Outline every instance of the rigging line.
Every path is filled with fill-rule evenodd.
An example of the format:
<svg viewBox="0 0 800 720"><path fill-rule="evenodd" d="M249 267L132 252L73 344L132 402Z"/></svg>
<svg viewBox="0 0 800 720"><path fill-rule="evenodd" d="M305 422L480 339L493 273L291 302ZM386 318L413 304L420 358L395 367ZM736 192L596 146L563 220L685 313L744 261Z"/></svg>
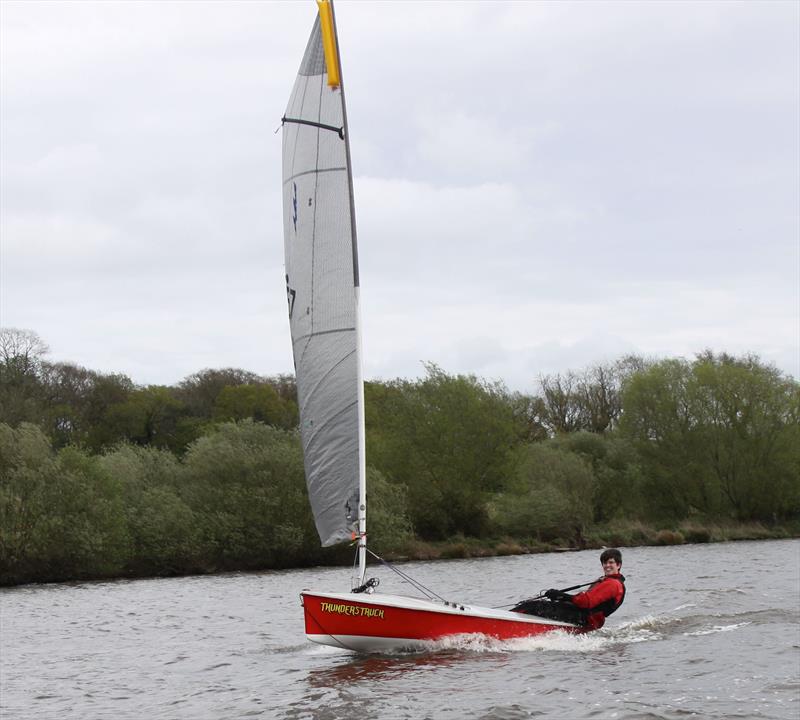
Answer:
<svg viewBox="0 0 800 720"><path fill-rule="evenodd" d="M357 648L349 646L343 642L338 637L327 631L327 630L320 621L318 617L303 603L303 606L308 614L317 624L332 640L340 645L342 649L351 650L349 651L357 652Z"/></svg>
<svg viewBox="0 0 800 720"><path fill-rule="evenodd" d="M433 600L434 597L439 599L440 601L444 602L442 597L426 588L423 585L406 574L400 571L395 567L385 561L381 558L379 558L380 561L397 574L418 591L427 597L428 600ZM368 548L366 552L370 552Z"/></svg>
<svg viewBox="0 0 800 720"><path fill-rule="evenodd" d="M424 594L430 599L434 597L443 602L445 602L443 597L428 588L418 581L413 578L409 575L403 572L368 548L365 548L367 552L382 563L388 568L393 571L408 582L418 590Z"/></svg>
<svg viewBox="0 0 800 720"><path fill-rule="evenodd" d="M282 124L289 123L293 123L315 127L335 132L343 141L344 139L344 126L338 127L313 121L296 118L291 118L284 116L281 120Z"/></svg>
<svg viewBox="0 0 800 720"><path fill-rule="evenodd" d="M518 602L507 605L493 606L494 609L502 609L506 607L510 607L521 604L521 603L535 600L539 600L546 597L546 590L542 590L538 595ZM559 592L566 593L566 592L595 584L599 580L595 580L566 588L559 591Z"/></svg>

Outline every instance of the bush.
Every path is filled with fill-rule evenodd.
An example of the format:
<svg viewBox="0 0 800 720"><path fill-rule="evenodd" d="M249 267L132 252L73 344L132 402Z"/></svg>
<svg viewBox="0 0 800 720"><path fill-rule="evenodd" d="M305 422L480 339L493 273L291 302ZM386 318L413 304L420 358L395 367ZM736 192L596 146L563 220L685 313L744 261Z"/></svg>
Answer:
<svg viewBox="0 0 800 720"><path fill-rule="evenodd" d="M448 543L442 548L441 557L447 559L461 559L470 557L471 553L470 553L466 543L462 541L463 542Z"/></svg>
<svg viewBox="0 0 800 720"><path fill-rule="evenodd" d="M683 534L680 532L668 530L660 530L656 536L656 545L676 545L683 544L685 540Z"/></svg>
<svg viewBox="0 0 800 720"><path fill-rule="evenodd" d="M508 491L497 497L491 507L491 516L494 527L499 533L517 537L536 537L539 541L552 542L561 537L571 538L571 542L582 544L584 529L592 519L592 491L594 479L591 469L587 463L572 453L549 445L536 444L525 447L521 452L516 477Z"/></svg>
<svg viewBox="0 0 800 720"><path fill-rule="evenodd" d="M319 554L319 540L313 525L305 488L303 464L298 435L251 421L223 424L191 445L184 459L181 496L198 516L203 553L213 565L220 568L253 569L268 567L286 567L301 563L310 555Z"/></svg>
<svg viewBox="0 0 800 720"><path fill-rule="evenodd" d="M372 547L379 549L381 553L396 551L405 546L414 537L407 509L407 492L404 485L391 483L377 470L368 467L367 472L368 498L368 506L367 525L369 542Z"/></svg>
<svg viewBox="0 0 800 720"><path fill-rule="evenodd" d="M689 524L681 524L680 531L683 535L687 543L709 543L712 539L711 531L707 528Z"/></svg>
<svg viewBox="0 0 800 720"><path fill-rule="evenodd" d="M17 430L0 424L0 584L111 576L121 573L128 552L129 541L119 486L103 469L95 458L73 447L64 448L57 454L53 452L48 439L38 427L22 423Z"/></svg>
<svg viewBox="0 0 800 720"><path fill-rule="evenodd" d="M505 541L498 543L495 547L495 553L499 556L506 556L523 554L524 550L521 545L513 541Z"/></svg>
<svg viewBox="0 0 800 720"><path fill-rule="evenodd" d="M159 575L193 571L201 565L199 558L201 551L199 544L198 517L179 496L181 465L169 451L126 444L122 444L107 452L99 461L105 472L119 483L130 540L130 551L126 561L126 572L137 574L154 574Z"/></svg>

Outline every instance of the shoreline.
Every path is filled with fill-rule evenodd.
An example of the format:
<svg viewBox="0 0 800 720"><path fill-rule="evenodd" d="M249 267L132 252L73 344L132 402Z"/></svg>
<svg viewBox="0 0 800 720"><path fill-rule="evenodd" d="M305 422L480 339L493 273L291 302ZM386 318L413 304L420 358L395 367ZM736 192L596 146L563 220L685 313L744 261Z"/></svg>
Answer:
<svg viewBox="0 0 800 720"><path fill-rule="evenodd" d="M800 528L794 524L777 524L769 528L759 523L743 523L731 525L682 523L675 529L655 529L651 526L637 522L618 525L614 528L598 528L587 530L586 535L581 537L582 542L572 542L558 538L549 542L533 539L520 541L508 538L493 541L473 538L460 538L436 543L415 540L411 543L407 553L387 553L385 558L395 561L425 561L443 559L471 558L563 552L571 552L609 547L628 547L661 546L761 540L791 539L800 537Z"/></svg>
<svg viewBox="0 0 800 720"><path fill-rule="evenodd" d="M470 559L552 553L563 553L612 547L626 548L750 541L794 539L800 538L800 526L795 524L767 527L759 523L702 526L698 524L683 523L675 530L656 530L640 522L617 526L614 530L608 528L589 530L580 545L559 539L548 542L532 539L521 541L509 538L495 539L461 538L435 542L413 540L400 550L384 552L383 559L390 563L424 562L458 559ZM342 546L322 553L322 557L310 558L308 563L291 566L265 565L261 567L197 568L195 572L125 573L54 579L30 579L20 582L8 582L5 577L0 578L0 589L42 584L58 584L204 576L240 572L249 573L269 571L301 570L316 567L345 567L353 564L350 547L344 555Z"/></svg>

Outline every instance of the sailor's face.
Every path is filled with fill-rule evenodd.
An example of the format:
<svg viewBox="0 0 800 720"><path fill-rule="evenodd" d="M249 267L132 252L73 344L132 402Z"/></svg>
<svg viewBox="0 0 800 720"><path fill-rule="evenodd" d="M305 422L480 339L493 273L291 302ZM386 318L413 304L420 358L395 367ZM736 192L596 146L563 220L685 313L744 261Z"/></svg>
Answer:
<svg viewBox="0 0 800 720"><path fill-rule="evenodd" d="M610 558L605 561L602 565L605 576L615 575L619 573L621 566L616 560Z"/></svg>

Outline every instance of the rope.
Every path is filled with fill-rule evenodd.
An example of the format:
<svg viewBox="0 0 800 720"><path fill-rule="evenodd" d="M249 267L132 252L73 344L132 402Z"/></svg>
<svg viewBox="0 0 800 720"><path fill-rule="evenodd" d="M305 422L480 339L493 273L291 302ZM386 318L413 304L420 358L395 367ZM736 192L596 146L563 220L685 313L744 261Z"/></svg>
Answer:
<svg viewBox="0 0 800 720"><path fill-rule="evenodd" d="M442 602L445 602L444 598L425 586L421 583L402 571L369 549L367 547L367 552L388 568L397 574L404 580L424 595L430 600L435 598Z"/></svg>
<svg viewBox="0 0 800 720"><path fill-rule="evenodd" d="M523 603L541 599L545 597L547 590L542 590L537 596L513 603L507 605L493 606L494 609L501 609L518 605ZM592 581L569 587L559 591L559 592L564 593L577 589L595 584L599 580L592 580Z"/></svg>
<svg viewBox="0 0 800 720"><path fill-rule="evenodd" d="M411 585L430 600L435 598L444 603L446 602L443 598L432 590L402 571L369 549L367 548L368 553ZM328 631L320 620L310 609L306 607L306 611L313 619L324 633L329 637L343 649L358 652L356 648L348 646L337 637ZM377 586L378 582L376 578L370 578L359 588L353 591L364 591L369 587L373 587ZM357 552L354 564L354 568L357 563Z"/></svg>
<svg viewBox="0 0 800 720"><path fill-rule="evenodd" d="M326 635L340 645L342 649L349 650L353 652L359 652L356 648L348 646L344 643L336 636L327 631L326 629L317 617L311 612L309 608L305 607L305 603L303 603L305 610L313 619Z"/></svg>

